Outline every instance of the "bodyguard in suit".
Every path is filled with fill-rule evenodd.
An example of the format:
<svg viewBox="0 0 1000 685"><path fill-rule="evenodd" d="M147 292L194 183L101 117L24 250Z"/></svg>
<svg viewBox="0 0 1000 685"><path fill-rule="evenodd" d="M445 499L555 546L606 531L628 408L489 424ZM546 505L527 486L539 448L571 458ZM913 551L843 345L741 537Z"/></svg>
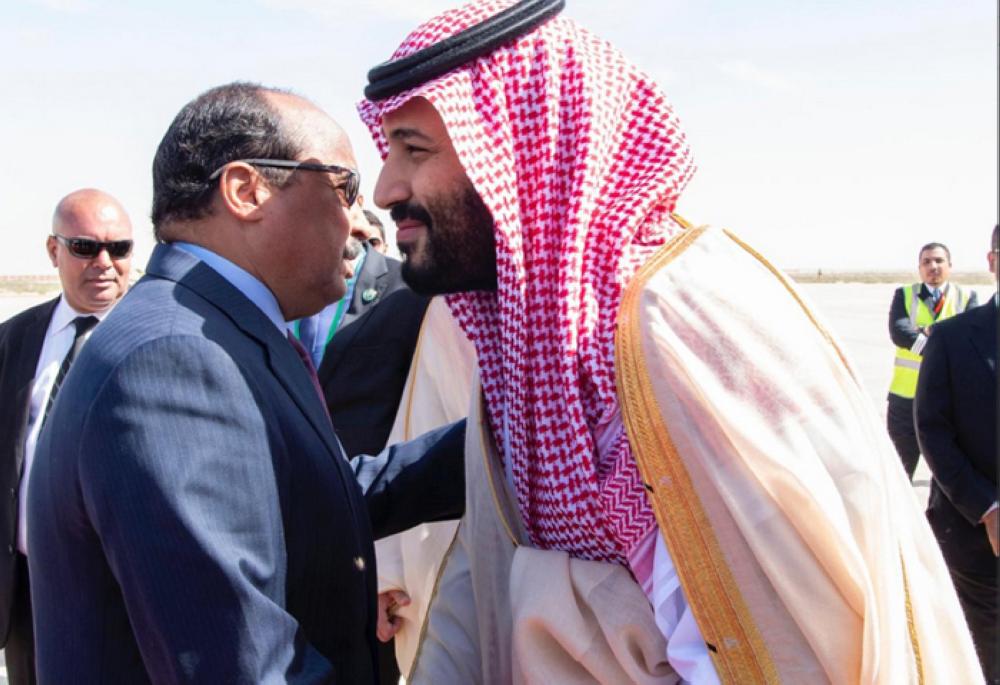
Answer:
<svg viewBox="0 0 1000 685"><path fill-rule="evenodd" d="M988 683L1000 681L997 598L998 511L997 506L997 299L995 295L988 303L936 325L926 346L915 399L915 419L920 448L933 474L927 514L953 578ZM997 274L998 226L993 232L989 263L992 274Z"/></svg>
<svg viewBox="0 0 1000 685"><path fill-rule="evenodd" d="M429 299L410 290L401 279L399 261L384 256L369 245L359 272L348 314L327 345L318 372L327 405L347 455L373 454L381 450L391 429L408 372L420 327Z"/></svg>
<svg viewBox="0 0 1000 685"><path fill-rule="evenodd" d="M287 322L310 315L344 295L348 208L356 199L358 180L353 153L344 133L329 117L303 98L249 84L233 84L209 90L184 107L167 131L154 160L153 224L159 241L144 276L83 352L52 411L52 428L40 443L29 496L32 593L35 602L39 675L42 682L375 683L375 581L372 535L399 531L422 519L456 516L461 510L461 495L445 475L461 469L462 424L372 459L345 460L329 420L307 353L287 335ZM355 477L370 486L365 499Z"/></svg>
<svg viewBox="0 0 1000 685"><path fill-rule="evenodd" d="M111 195L95 189L81 189L66 196L57 205L46 247L51 261L58 270L62 291L59 297L26 310L0 325L0 391L6 399L6 410L0 414L0 483L6 502L0 509L0 527L5 538L0 556L0 629L10 683L34 683L34 645L28 574L25 505L27 478L47 410L60 388L70 364L97 322L105 318L127 289L132 252L132 226L125 210Z"/></svg>
<svg viewBox="0 0 1000 685"><path fill-rule="evenodd" d="M908 476L911 480L919 460L920 451L913 423L913 399L916 388L923 349L936 323L977 305L977 295L974 291L968 293L956 284L949 282L951 267L950 251L944 244L934 242L923 245L918 254L918 266L921 282L897 288L894 294L889 313L889 332L891 340L896 347L893 374L887 400L887 430Z"/></svg>

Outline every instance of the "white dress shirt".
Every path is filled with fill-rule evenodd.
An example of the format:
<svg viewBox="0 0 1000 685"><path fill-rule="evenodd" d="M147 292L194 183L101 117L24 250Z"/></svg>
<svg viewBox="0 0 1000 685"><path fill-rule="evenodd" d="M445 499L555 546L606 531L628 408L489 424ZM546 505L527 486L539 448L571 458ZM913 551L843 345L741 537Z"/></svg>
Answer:
<svg viewBox="0 0 1000 685"><path fill-rule="evenodd" d="M41 428L41 419L48 402L54 382L64 359L73 346L76 334L75 319L82 316L94 316L101 322L111 310L110 306L105 311L90 313L76 312L63 297L56 306L46 332L31 387L27 431L24 448L24 463L19 487L17 547L21 553L27 555L27 524L26 507L29 484L29 476ZM83 335L84 342L88 339L93 329Z"/></svg>

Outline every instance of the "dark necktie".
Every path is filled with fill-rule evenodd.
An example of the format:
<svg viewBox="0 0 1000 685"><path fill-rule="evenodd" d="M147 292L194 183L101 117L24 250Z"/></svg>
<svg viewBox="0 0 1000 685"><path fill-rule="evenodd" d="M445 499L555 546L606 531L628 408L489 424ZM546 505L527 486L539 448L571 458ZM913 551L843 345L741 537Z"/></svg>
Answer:
<svg viewBox="0 0 1000 685"><path fill-rule="evenodd" d="M313 354L315 349L318 336L318 315L308 317L304 318L299 321L299 339L303 347L309 354L314 367L317 363Z"/></svg>
<svg viewBox="0 0 1000 685"><path fill-rule="evenodd" d="M97 325L98 319L93 316L81 316L74 319L75 333L73 344L64 359L58 371L49 396L42 418L42 427L45 422L68 371L77 356L85 341L83 336Z"/></svg>
<svg viewBox="0 0 1000 685"><path fill-rule="evenodd" d="M287 338L305 366L325 413L330 418L329 411L326 405L325 397L314 366L306 349L292 333L288 330Z"/></svg>
<svg viewBox="0 0 1000 685"><path fill-rule="evenodd" d="M939 316L943 308L944 302L943 292L939 289L935 288L931 290L932 299L934 303L933 312L935 319Z"/></svg>

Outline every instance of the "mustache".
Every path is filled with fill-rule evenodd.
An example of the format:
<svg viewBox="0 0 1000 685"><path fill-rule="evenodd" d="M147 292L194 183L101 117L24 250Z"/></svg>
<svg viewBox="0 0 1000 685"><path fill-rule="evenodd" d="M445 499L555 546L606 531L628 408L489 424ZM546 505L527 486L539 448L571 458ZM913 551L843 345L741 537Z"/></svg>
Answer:
<svg viewBox="0 0 1000 685"><path fill-rule="evenodd" d="M432 222L430 214L424 207L418 204L410 202L405 202L393 205L390 210L390 217L397 224L402 221L408 219L414 220L422 223L430 229Z"/></svg>

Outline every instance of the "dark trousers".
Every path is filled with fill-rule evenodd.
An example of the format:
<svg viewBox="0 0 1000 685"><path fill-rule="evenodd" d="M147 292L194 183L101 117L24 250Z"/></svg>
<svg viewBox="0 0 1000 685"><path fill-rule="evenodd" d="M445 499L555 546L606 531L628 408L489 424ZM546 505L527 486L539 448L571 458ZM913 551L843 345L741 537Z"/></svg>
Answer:
<svg viewBox="0 0 1000 685"><path fill-rule="evenodd" d="M913 400L902 397L889 393L887 411L887 430L905 470L911 481L917 466L920 454L920 450L916 435L913 414Z"/></svg>
<svg viewBox="0 0 1000 685"><path fill-rule="evenodd" d="M400 671L396 660L394 639L386 643L378 642L379 680L382 685L397 685L400 678Z"/></svg>
<svg viewBox="0 0 1000 685"><path fill-rule="evenodd" d="M997 574L987 575L976 574L952 567L950 571L965 617L970 629L980 663L987 683L1000 683L1000 635L997 624L998 618Z"/></svg>
<svg viewBox="0 0 1000 685"><path fill-rule="evenodd" d="M36 684L35 661L35 651L27 560L24 555L17 552L13 603L12 604L8 639L4 651L9 685L32 685Z"/></svg>

